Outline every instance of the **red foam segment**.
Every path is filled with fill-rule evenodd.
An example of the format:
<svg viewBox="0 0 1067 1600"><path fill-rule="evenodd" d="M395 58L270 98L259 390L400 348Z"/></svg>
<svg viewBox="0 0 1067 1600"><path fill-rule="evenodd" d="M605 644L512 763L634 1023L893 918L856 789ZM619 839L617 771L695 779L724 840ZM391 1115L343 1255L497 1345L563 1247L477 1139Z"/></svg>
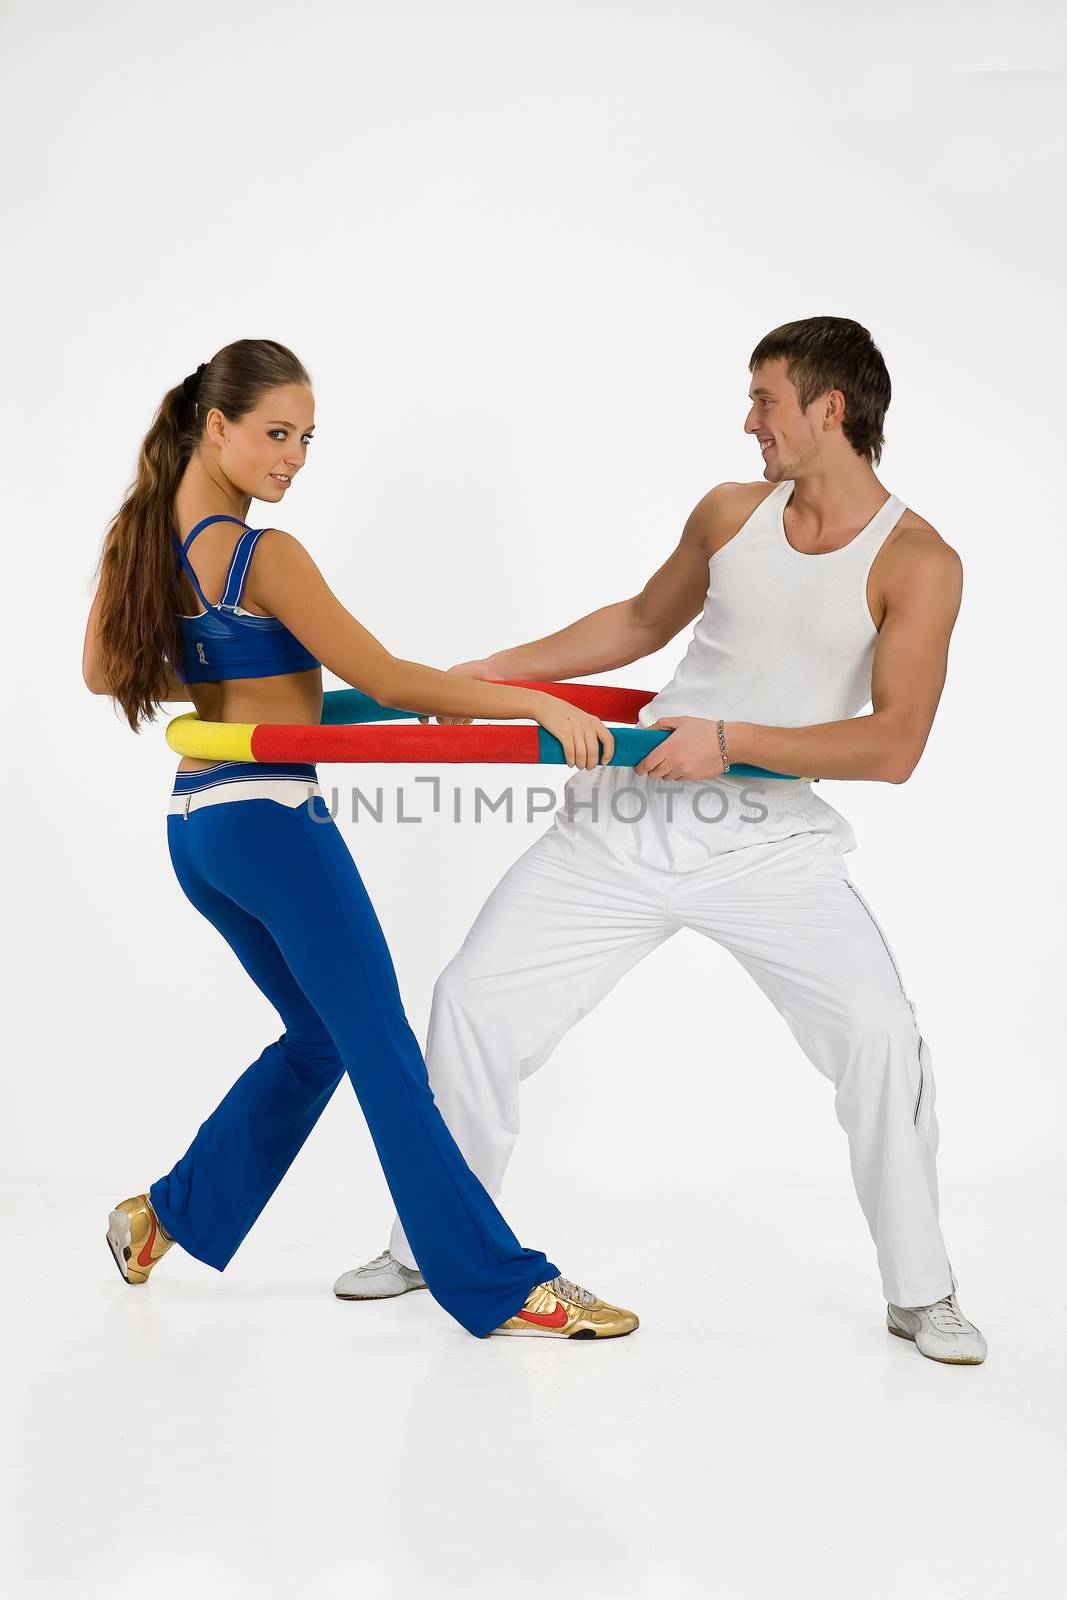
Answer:
<svg viewBox="0 0 1067 1600"><path fill-rule="evenodd" d="M556 683L497 680L513 686L542 691L564 700L598 717L605 722L636 724L639 711L655 697L655 692L583 683Z"/></svg>
<svg viewBox="0 0 1067 1600"><path fill-rule="evenodd" d="M538 727L526 725L413 726L394 722L389 724L333 725L258 724L251 735L251 754L256 761L397 762L536 764L539 760Z"/></svg>

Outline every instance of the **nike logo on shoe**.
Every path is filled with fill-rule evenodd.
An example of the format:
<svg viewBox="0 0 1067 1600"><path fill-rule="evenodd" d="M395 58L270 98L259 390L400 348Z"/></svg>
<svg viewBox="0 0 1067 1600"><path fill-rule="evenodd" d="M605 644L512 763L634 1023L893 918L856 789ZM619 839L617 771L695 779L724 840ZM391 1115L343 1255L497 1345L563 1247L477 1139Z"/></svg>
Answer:
<svg viewBox="0 0 1067 1600"><path fill-rule="evenodd" d="M153 1264L152 1257L152 1249L156 1236L157 1227L155 1218L153 1214L151 1230L147 1241L141 1253L137 1258L137 1264L142 1267L148 1268Z"/></svg>
<svg viewBox="0 0 1067 1600"><path fill-rule="evenodd" d="M564 1305L558 1302L552 1313L537 1313L524 1310L517 1313L517 1317L533 1324L550 1328L562 1328L568 1320L568 1313Z"/></svg>

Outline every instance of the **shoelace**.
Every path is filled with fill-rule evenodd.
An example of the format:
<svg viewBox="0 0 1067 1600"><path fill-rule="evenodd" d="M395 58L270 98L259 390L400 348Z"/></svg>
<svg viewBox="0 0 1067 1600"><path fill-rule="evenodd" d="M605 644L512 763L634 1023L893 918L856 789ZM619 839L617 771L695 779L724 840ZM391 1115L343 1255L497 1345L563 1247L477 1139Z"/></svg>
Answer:
<svg viewBox="0 0 1067 1600"><path fill-rule="evenodd" d="M954 1296L950 1294L927 1308L932 1321L939 1331L950 1332L962 1332L965 1326L965 1322L955 1303Z"/></svg>
<svg viewBox="0 0 1067 1600"><path fill-rule="evenodd" d="M373 1267L382 1266L393 1259L391 1256L391 1252L388 1248L368 1264L363 1270L368 1270Z"/></svg>
<svg viewBox="0 0 1067 1600"><path fill-rule="evenodd" d="M568 1298L588 1307L594 1306L597 1297L591 1292L558 1275L548 1286L559 1298Z"/></svg>

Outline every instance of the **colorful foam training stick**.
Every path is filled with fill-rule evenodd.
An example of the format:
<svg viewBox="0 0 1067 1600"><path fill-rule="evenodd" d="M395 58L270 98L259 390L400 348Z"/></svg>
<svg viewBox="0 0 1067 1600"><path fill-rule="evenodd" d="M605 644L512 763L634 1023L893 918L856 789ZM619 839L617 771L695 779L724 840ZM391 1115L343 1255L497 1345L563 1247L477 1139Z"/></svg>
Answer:
<svg viewBox="0 0 1067 1600"><path fill-rule="evenodd" d="M326 691L320 724L216 723L202 721L194 711L172 719L167 728L167 742L178 754L200 759L272 762L487 764L566 764L561 742L541 727L511 723L483 723L459 726L395 726L398 721L417 719L418 712L383 706L361 691L352 688ZM503 679L510 686L539 690L562 698L610 723L618 721L631 726L613 727L615 747L610 764L633 767L669 736L669 731L633 727L641 708L654 698L653 692L580 683L535 683ZM731 763L730 775L785 780L793 776L743 763Z"/></svg>

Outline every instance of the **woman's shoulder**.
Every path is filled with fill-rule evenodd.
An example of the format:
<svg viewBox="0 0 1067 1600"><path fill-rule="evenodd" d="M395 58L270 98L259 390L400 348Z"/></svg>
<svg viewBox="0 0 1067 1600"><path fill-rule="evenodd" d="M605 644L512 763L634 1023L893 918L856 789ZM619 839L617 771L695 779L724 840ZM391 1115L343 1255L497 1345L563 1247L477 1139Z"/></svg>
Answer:
<svg viewBox="0 0 1067 1600"><path fill-rule="evenodd" d="M301 541L288 530L272 525L263 525L258 531L260 535L257 547L261 545L265 548L271 545L282 547L289 545L296 545L303 549Z"/></svg>
<svg viewBox="0 0 1067 1600"><path fill-rule="evenodd" d="M271 525L261 529L247 577L245 591L252 600L273 615L278 615L277 607L297 596L312 594L325 584L316 564L301 540L289 530Z"/></svg>
<svg viewBox="0 0 1067 1600"><path fill-rule="evenodd" d="M255 559L251 566L253 571L269 566L291 564L303 558L311 560L306 548L301 539L289 530L272 525L259 528L255 548Z"/></svg>

